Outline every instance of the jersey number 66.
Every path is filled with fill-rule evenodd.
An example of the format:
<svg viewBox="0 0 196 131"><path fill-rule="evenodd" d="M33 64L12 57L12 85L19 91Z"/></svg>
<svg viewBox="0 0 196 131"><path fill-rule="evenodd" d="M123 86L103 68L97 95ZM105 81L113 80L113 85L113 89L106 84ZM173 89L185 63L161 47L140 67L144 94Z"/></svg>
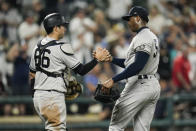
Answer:
<svg viewBox="0 0 196 131"><path fill-rule="evenodd" d="M50 54L52 52L48 49L45 49L41 51L38 47L35 51L34 57L35 61L35 65L38 67L43 66L41 67L48 68L50 64L50 60L46 55L46 53Z"/></svg>

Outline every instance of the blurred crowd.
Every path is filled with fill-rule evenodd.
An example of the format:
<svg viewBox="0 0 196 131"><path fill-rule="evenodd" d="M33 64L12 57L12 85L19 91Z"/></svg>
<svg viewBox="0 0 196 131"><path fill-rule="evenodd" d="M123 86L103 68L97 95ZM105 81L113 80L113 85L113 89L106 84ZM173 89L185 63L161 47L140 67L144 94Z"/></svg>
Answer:
<svg viewBox="0 0 196 131"><path fill-rule="evenodd" d="M148 9L149 13L149 20L148 27L159 37L160 43L160 62L157 76L159 77L162 90L162 94L160 95L167 97L175 94L186 93L194 94L196 89L196 4L194 0L93 0L21 0L0 0L0 96L11 96L15 95L19 96L26 95L30 95L31 90L29 85L28 76L29 68L28 68L32 50L39 40L43 38L46 34L43 28L42 21L47 14L58 11L70 22L68 31L63 39L67 42L72 44L75 54L82 63L86 63L92 59L91 53L95 48L100 47L108 49L114 57L125 58L126 52L132 39L135 34L129 30L126 23L121 20L121 17L127 13L130 8L135 5L139 5ZM105 80L113 75L122 71L122 69L108 63L100 63L92 71L83 78L79 78L82 82L85 88L83 95L92 98L97 84L100 81ZM22 104L18 105L10 105L0 106L1 114L8 115L26 115L26 106ZM155 114L156 118L161 118L165 116L164 109L164 101L157 104L157 110ZM102 108L103 112L100 113L100 119L106 119L110 114L112 107L103 105ZM177 112L185 108L188 104L187 103L183 105L177 104L176 108ZM123 87L124 83L123 81L118 84ZM88 111L91 111L90 106ZM17 111L12 109L19 109Z"/></svg>

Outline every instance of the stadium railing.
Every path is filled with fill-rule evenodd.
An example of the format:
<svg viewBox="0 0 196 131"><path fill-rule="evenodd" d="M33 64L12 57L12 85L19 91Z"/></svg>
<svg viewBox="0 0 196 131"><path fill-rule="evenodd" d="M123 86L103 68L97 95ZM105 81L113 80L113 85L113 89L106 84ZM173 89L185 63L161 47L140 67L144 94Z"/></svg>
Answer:
<svg viewBox="0 0 196 131"><path fill-rule="evenodd" d="M166 103L167 108L166 109L167 115L164 119L160 119L156 120L154 119L151 125L153 127L168 127L168 128L172 126L196 126L196 124L195 119L191 119L187 120L186 119L178 120L174 120L173 116L174 104L176 102L181 102L186 101L195 102L196 100L196 95L193 95L185 94L183 95L175 95L171 97L162 97L161 96L160 101L166 100L167 105ZM9 123L0 123L0 130L42 130L45 128L44 127L43 123L19 123L21 124L15 123L17 124L13 123L11 124ZM71 129L78 129L97 128L107 128L109 125L109 121L107 120L105 121L88 122L82 123L83 122L77 123L68 123L68 128ZM15 96L9 97L11 96L7 97L0 97L0 105L7 104L22 104L20 103L27 104L33 104L32 99L30 96L22 96L24 97ZM78 103L83 104L81 103L88 104L98 103L96 101L88 98L82 97L80 97L76 99L71 101L67 101L66 103Z"/></svg>

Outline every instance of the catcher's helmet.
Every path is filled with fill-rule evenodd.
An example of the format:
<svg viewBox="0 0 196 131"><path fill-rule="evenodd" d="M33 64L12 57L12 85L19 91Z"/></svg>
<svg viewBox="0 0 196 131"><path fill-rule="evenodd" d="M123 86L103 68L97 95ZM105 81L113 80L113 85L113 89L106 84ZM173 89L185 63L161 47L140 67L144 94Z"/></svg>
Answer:
<svg viewBox="0 0 196 131"><path fill-rule="evenodd" d="M50 28L53 28L54 26L65 25L65 27L68 23L69 25L69 22L65 20L65 18L58 13L52 13L48 15L44 18L43 24L46 31Z"/></svg>
<svg viewBox="0 0 196 131"><path fill-rule="evenodd" d="M128 21L129 21L129 18L133 16L140 16L140 18L147 22L149 21L148 16L149 13L148 12L146 9L140 6L135 6L131 8L128 14L122 17L123 20Z"/></svg>

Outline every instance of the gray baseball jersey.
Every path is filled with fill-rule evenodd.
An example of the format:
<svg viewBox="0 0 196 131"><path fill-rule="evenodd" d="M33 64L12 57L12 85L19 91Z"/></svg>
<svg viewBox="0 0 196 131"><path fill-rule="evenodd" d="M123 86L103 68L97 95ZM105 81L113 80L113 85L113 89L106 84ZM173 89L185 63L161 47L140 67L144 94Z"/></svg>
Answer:
<svg viewBox="0 0 196 131"><path fill-rule="evenodd" d="M70 68L73 69L77 67L80 63L76 58L73 53L73 51L71 45L67 43L61 45L51 46L47 47L43 53L42 57L42 61L41 68L48 71L48 72L57 73L63 73L63 70L64 72L66 68ZM56 90L62 92L66 92L65 82L64 81L62 77L58 77L56 78L47 76L47 75L38 71L35 76L35 82L34 89L43 90ZM37 46L36 46L33 51L34 56L31 57L30 68L31 70L36 71L36 65L35 67L36 57L36 49L39 47ZM41 42L41 45L44 45L53 40L55 40L49 37L45 37ZM58 43L61 41L55 41Z"/></svg>
<svg viewBox="0 0 196 131"><path fill-rule="evenodd" d="M134 62L135 58L135 53L138 51L142 51L148 53L150 56L144 68L140 71L138 75L153 75L157 73L159 61L160 54L159 51L159 44L157 36L153 33L151 32L149 28L146 28L141 31L133 38L131 43L130 44L124 64L126 68L131 64ZM130 85L130 86L135 83L136 80L137 82L137 77L139 76L135 76L128 78L128 81Z"/></svg>
<svg viewBox="0 0 196 131"><path fill-rule="evenodd" d="M126 58L125 63L124 63L126 68L127 67L132 63L134 62L135 57L135 53L138 51L142 51L148 53L150 55L149 59L147 63L143 69L139 74L149 74L147 75L155 74L157 72L159 61L159 48L158 39L155 34L151 32L149 28L145 28L134 37L129 47Z"/></svg>
<svg viewBox="0 0 196 131"><path fill-rule="evenodd" d="M130 65L134 62L136 52L141 51L145 52L149 54L149 58L146 64L143 69L138 73L140 74L130 77L127 81L125 87L121 94L120 98L117 101L114 107L112 114L111 123L110 121L109 131L123 131L130 122L133 121L133 125L134 131L149 131L150 129L150 124L153 118L155 107L160 95L160 86L158 81L154 74L157 72L160 54L159 53L159 47L158 38L148 28L144 28L133 38L127 53L127 56L124 63L126 69ZM146 78L139 78L138 75L147 76Z"/></svg>

